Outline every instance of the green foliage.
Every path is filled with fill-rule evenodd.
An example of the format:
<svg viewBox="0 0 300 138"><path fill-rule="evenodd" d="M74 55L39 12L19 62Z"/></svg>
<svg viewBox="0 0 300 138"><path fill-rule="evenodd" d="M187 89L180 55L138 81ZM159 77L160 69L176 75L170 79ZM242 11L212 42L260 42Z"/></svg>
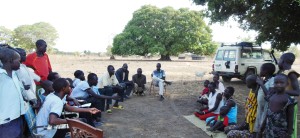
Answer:
<svg viewBox="0 0 300 138"><path fill-rule="evenodd" d="M149 53L154 54L159 54L162 56L161 60L170 60L169 57L171 55L177 55L183 52L191 52L195 54L208 55L214 52L217 46L216 44L212 43L211 29L207 26L203 20L203 13L196 11L191 11L187 9L182 9L176 10L171 7L166 7L161 9L151 5L141 6L143 7L133 13L133 17L128 23L122 33L116 35L113 42L112 53L119 55L145 55Z"/></svg>
<svg viewBox="0 0 300 138"><path fill-rule="evenodd" d="M3 26L0 26L0 41L1 43L12 44L13 38L13 32L12 31L8 29Z"/></svg>
<svg viewBox="0 0 300 138"><path fill-rule="evenodd" d="M14 36L13 34L14 40L14 45L20 47L24 48L28 50L36 48L35 47L35 43L38 39L42 39L46 41L48 45L48 47L50 50L52 45L53 46L55 45L55 41L58 37L58 34L56 30L53 26L48 23L43 22L39 22L32 25L22 25L14 29Z"/></svg>
<svg viewBox="0 0 300 138"><path fill-rule="evenodd" d="M299 21L300 13L300 5L299 0L265 0L267 1L259 0L254 1L252 0L193 0L196 4L203 5L207 5L208 9L206 13L207 16L210 17L212 22L222 22L227 21L231 16L240 23L242 28L246 30L255 30L259 32L259 33L256 39L257 43L260 44L266 41L271 42L272 47L278 50L283 51L287 50L291 44L300 44L300 19Z"/></svg>
<svg viewBox="0 0 300 138"><path fill-rule="evenodd" d="M106 49L106 55L112 56L110 55L112 55L111 48L112 50L112 45L108 45Z"/></svg>

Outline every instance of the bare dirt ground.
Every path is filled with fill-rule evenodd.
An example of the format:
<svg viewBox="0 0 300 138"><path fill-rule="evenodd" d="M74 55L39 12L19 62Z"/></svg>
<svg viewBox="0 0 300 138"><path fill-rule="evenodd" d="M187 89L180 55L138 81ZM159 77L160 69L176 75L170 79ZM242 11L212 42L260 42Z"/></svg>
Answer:
<svg viewBox="0 0 300 138"><path fill-rule="evenodd" d="M136 74L136 68L142 68L144 73L147 77L147 81L150 82L150 75L155 68L156 63L160 62L167 75L167 80L173 81L172 85L167 87L166 99L162 102L158 101L159 98L155 96L155 94L150 95L146 92L146 96L133 96L121 104L126 108L123 110L113 110L112 116L105 113L102 114L106 125L100 127L104 132L105 137L118 137L122 138L133 137L182 137L184 138L189 137L202 138L209 137L200 129L196 127L185 119L183 115L191 115L199 105L196 102L196 98L203 89L203 82L205 79L212 80L212 75L208 74L211 70L212 60L195 61L175 60L171 62L164 62L152 60L146 60L125 58L118 60L111 61L107 58L93 57L83 57L54 55L50 55L50 59L52 63L53 71L59 72L62 77L67 77L74 78L73 74L75 70L79 69L84 71L86 75L90 72L96 73L99 77L106 71L106 67L111 64L117 69L121 67L123 63L127 63L129 67L130 75ZM244 119L244 108L243 106L249 90L243 82L234 78L231 83L224 83L225 86L233 86L236 90L234 97L238 104L238 122L242 122ZM207 73L202 79L195 76L195 73L201 71ZM300 65L296 61L295 69L300 70ZM300 132L299 126L297 131ZM157 92L158 88L154 90Z"/></svg>

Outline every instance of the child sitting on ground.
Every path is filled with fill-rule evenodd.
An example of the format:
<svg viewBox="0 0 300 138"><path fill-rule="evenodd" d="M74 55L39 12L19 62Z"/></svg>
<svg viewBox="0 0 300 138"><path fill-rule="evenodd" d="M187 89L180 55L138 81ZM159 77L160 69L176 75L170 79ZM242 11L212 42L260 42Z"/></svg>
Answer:
<svg viewBox="0 0 300 138"><path fill-rule="evenodd" d="M264 137L277 138L290 137L293 133L293 118L294 106L295 102L286 92L285 94L285 89L288 85L288 78L286 75L282 74L278 74L274 79L274 88L276 92L276 93L271 96L268 100L268 108L266 118L262 126L262 130L259 132L262 133L265 127L265 130Z"/></svg>
<svg viewBox="0 0 300 138"><path fill-rule="evenodd" d="M204 89L203 89L201 94L200 92L200 97L199 95L197 102L200 102L200 104L203 99L207 99L209 92L208 83L209 85L209 80L205 80L203 86L204 84Z"/></svg>
<svg viewBox="0 0 300 138"><path fill-rule="evenodd" d="M220 114L216 117L215 118L215 123L212 124L211 128L208 128L209 132L210 131L222 130L223 132L224 127L228 126L229 125L236 124L237 122L237 105L233 99L232 97L234 93L234 88L232 87L227 87L224 92L224 95L223 95L225 102L224 107L223 105L220 109Z"/></svg>

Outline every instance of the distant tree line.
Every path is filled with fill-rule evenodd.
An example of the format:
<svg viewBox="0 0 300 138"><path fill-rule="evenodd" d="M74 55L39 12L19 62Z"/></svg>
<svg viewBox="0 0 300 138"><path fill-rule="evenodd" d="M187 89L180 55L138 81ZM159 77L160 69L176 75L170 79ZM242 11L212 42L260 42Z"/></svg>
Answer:
<svg viewBox="0 0 300 138"><path fill-rule="evenodd" d="M23 25L19 26L13 30L11 30L3 26L0 26L0 43L6 43L15 47L18 47L23 48L27 50L31 50L35 48L35 42L39 39L43 39L47 42L49 51L54 50L56 50L51 47L55 45L55 41L58 37L58 34L56 30L51 24L43 22L39 22L31 25Z"/></svg>

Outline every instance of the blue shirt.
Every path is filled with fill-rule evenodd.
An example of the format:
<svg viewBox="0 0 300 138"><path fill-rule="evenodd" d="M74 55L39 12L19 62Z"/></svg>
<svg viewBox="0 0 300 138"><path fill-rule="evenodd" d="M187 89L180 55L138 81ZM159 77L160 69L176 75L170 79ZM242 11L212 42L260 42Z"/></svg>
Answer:
<svg viewBox="0 0 300 138"><path fill-rule="evenodd" d="M6 70L0 68L0 115L0 125L3 124L7 123L13 120L18 118L25 113L25 109L24 105L25 103L23 99L22 94L21 92L23 88L20 81L19 80L16 75L15 71L12 71L12 77L9 77L6 71Z"/></svg>
<svg viewBox="0 0 300 138"><path fill-rule="evenodd" d="M152 74L154 75L152 76L156 76L158 78L163 79L161 78L166 77L165 72L164 70L159 70L161 71L154 70Z"/></svg>

